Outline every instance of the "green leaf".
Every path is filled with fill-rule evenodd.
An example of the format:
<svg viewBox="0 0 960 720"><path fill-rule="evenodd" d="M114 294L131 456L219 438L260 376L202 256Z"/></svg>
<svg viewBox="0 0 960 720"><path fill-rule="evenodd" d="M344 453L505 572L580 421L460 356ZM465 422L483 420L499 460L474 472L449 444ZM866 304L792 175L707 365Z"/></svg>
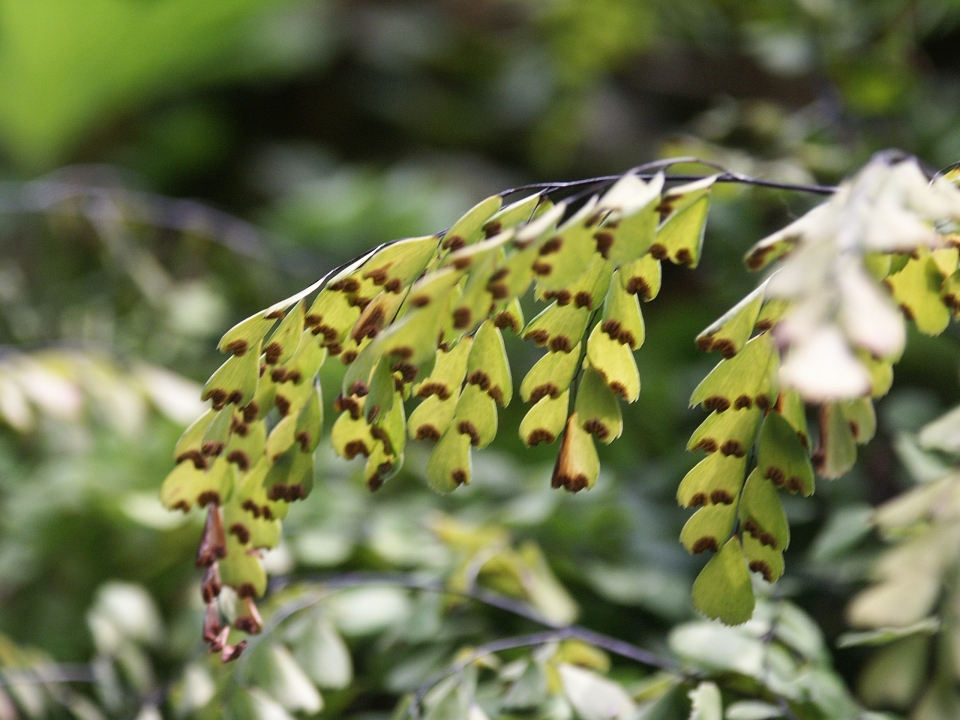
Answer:
<svg viewBox="0 0 960 720"><path fill-rule="evenodd" d="M744 531L764 545L782 551L788 547L790 538L788 521L778 493L772 482L764 478L758 469L754 469L748 476L742 494L739 509L739 517Z"/></svg>
<svg viewBox="0 0 960 720"><path fill-rule="evenodd" d="M659 294L662 282L662 272L660 260L648 253L636 260L620 267L619 272L619 279L623 288L629 293L636 295L647 303Z"/></svg>
<svg viewBox="0 0 960 720"><path fill-rule="evenodd" d="M506 351L500 331L491 320L486 320L475 333L472 346L470 350L466 370L468 384L477 385L503 407L509 405L513 392L512 378Z"/></svg>
<svg viewBox="0 0 960 720"><path fill-rule="evenodd" d="M313 452L318 445L323 429L323 411L322 392L319 384L315 384L314 389L298 415L294 438L300 443L301 452Z"/></svg>
<svg viewBox="0 0 960 720"><path fill-rule="evenodd" d="M470 444L479 449L485 447L495 438L498 425L498 419L495 401L476 384L468 384L464 389L458 401L451 428L469 437Z"/></svg>
<svg viewBox="0 0 960 720"><path fill-rule="evenodd" d="M621 685L592 671L566 663L557 664L557 671L561 680L564 693L576 711L578 717L584 720L626 720L633 717L636 711L633 701Z"/></svg>
<svg viewBox="0 0 960 720"><path fill-rule="evenodd" d="M292 638L294 643L293 656L303 670L318 687L326 689L342 689L348 687L353 678L352 660L348 648L332 623L322 611L316 609L307 615L305 622L296 626L298 631Z"/></svg>
<svg viewBox="0 0 960 720"><path fill-rule="evenodd" d="M604 444L609 444L622 434L623 421L619 403L603 377L597 370L587 364L583 369L574 406L582 428L593 435Z"/></svg>
<svg viewBox="0 0 960 720"><path fill-rule="evenodd" d="M508 329L515 333L519 333L524 325L524 314L519 299L515 297L509 300L501 301L496 304L491 316L496 327L502 330Z"/></svg>
<svg viewBox="0 0 960 720"><path fill-rule="evenodd" d="M776 397L778 388L777 374L779 362L777 350L769 333L764 333L747 342L742 351L729 360L722 360L696 388L690 399L690 406L700 404L706 409L722 412L732 407L736 409L749 408L755 404L762 409L768 408Z"/></svg>
<svg viewBox="0 0 960 720"><path fill-rule="evenodd" d="M756 440L763 414L760 408L755 407L747 409L711 413L689 439L686 450L693 451L701 449L708 453L721 452L725 455L732 455L743 458Z"/></svg>
<svg viewBox="0 0 960 720"><path fill-rule="evenodd" d="M710 503L731 505L739 494L744 481L746 458L733 455L728 456L721 453L714 453L709 455L688 472L679 485L676 498L682 507L694 507Z"/></svg>
<svg viewBox="0 0 960 720"><path fill-rule="evenodd" d="M278 643L271 643L264 648L259 650L257 654L263 656L256 677L257 683L286 710L314 714L323 709L323 702L320 694L310 679L296 661L285 646Z"/></svg>
<svg viewBox="0 0 960 720"><path fill-rule="evenodd" d="M471 437L461 433L455 427L451 426L444 433L434 448L426 465L426 473L429 484L436 492L444 493L453 491L460 485L469 483L471 478Z"/></svg>
<svg viewBox="0 0 960 720"><path fill-rule="evenodd" d="M680 533L680 541L690 554L698 554L708 550L717 551L727 540L732 532L736 514L736 504L715 504L701 507L687 521Z"/></svg>
<svg viewBox="0 0 960 720"><path fill-rule="evenodd" d="M782 550L773 548L748 534L742 537L744 553L747 560L749 569L760 574L766 582L773 583L782 576L785 568Z"/></svg>
<svg viewBox="0 0 960 720"><path fill-rule="evenodd" d="M493 272L487 282L487 289L495 300L514 299L524 294L532 281L534 276L533 265L538 256L539 248L536 244L532 244L509 255Z"/></svg>
<svg viewBox="0 0 960 720"><path fill-rule="evenodd" d="M928 661L931 639L925 635L911 635L883 648L871 657L862 671L858 684L858 693L869 706L876 707L881 706L907 709L913 706L921 689L930 676Z"/></svg>
<svg viewBox="0 0 960 720"><path fill-rule="evenodd" d="M367 338L374 338L388 325L392 322L397 315L401 304L404 298L404 294L387 291L382 291L376 295L360 314L350 333L350 337L358 343Z"/></svg>
<svg viewBox="0 0 960 720"><path fill-rule="evenodd" d="M442 248L446 250L454 250L477 241L483 236L483 229L485 225L502 207L502 199L498 194L487 198L479 202L458 219L443 236Z"/></svg>
<svg viewBox="0 0 960 720"><path fill-rule="evenodd" d="M263 347L264 361L269 365L282 364L292 357L300 342L303 333L305 313L303 301L301 299L284 317L268 341Z"/></svg>
<svg viewBox="0 0 960 720"><path fill-rule="evenodd" d="M758 444L757 459L757 468L762 478L769 480L777 487L784 487L792 493L800 492L806 496L813 494L815 488L813 474L809 456L803 447L793 427L777 411L771 411L767 415L761 428Z"/></svg>
<svg viewBox="0 0 960 720"><path fill-rule="evenodd" d="M402 467L403 459L402 451L395 455L383 442L377 441L374 445L364 468L364 479L370 491L376 491L387 481L396 475Z"/></svg>
<svg viewBox="0 0 960 720"><path fill-rule="evenodd" d="M561 447L552 476L552 487L557 488L562 487L572 492L577 492L585 488L589 489L595 484L599 473L599 459L591 435L582 428L576 411L568 418Z"/></svg>
<svg viewBox="0 0 960 720"><path fill-rule="evenodd" d="M375 422L372 423L371 434L384 444L388 453L395 456L402 453L406 440L407 427L405 410L402 397L399 392L394 391L394 396L390 404L389 410L382 409Z"/></svg>
<svg viewBox="0 0 960 720"><path fill-rule="evenodd" d="M720 550L705 566L694 583L692 596L695 607L710 619L718 619L728 625L739 625L749 620L753 613L755 601L750 578L742 548L738 537L734 536L724 544Z"/></svg>
<svg viewBox="0 0 960 720"><path fill-rule="evenodd" d="M873 630L858 632L847 632L838 637L836 641L837 648L842 648L862 646L881 646L915 634L934 635L940 631L942 627L940 619L936 617L929 617L903 627L884 627Z"/></svg>
<svg viewBox="0 0 960 720"><path fill-rule="evenodd" d="M535 403L544 397L556 398L568 389L577 369L580 358L580 345L578 344L569 352L560 351L547 353L540 358L528 372L521 384L520 391L522 399L526 402Z"/></svg>
<svg viewBox="0 0 960 720"><path fill-rule="evenodd" d="M292 382L296 384L305 383L310 384L316 376L326 359L327 355L327 350L314 340L309 331L305 331L294 355L284 364L272 370L271 375L274 380L284 382Z"/></svg>
<svg viewBox="0 0 960 720"><path fill-rule="evenodd" d="M523 331L522 336L524 340L533 340L537 346L548 346L552 351L570 353L580 342L590 317L590 312L584 308L579 308L571 304L564 306L554 302L546 308L529 322Z"/></svg>
<svg viewBox="0 0 960 720"><path fill-rule="evenodd" d="M711 187L717 178L709 177L689 184L678 186L667 191L658 207L661 213L665 212L669 213L658 229L653 243L650 248L651 254L659 259L670 259L673 263L695 268L699 262L709 206Z"/></svg>
<svg viewBox="0 0 960 720"><path fill-rule="evenodd" d="M374 368L370 377L369 392L365 397L364 412L368 423L373 424L378 417L385 416L393 407L396 394L395 380L393 373L388 366L386 359L381 357Z"/></svg>
<svg viewBox="0 0 960 720"><path fill-rule="evenodd" d="M780 298L766 298L762 306L756 322L755 329L760 332L764 332L772 328L783 318L793 305L792 301Z"/></svg>
<svg viewBox="0 0 960 720"><path fill-rule="evenodd" d="M395 356L412 367L418 367L434 357L438 346L438 336L447 318L452 297L448 294L424 307L413 309L381 332L371 344L383 355Z"/></svg>
<svg viewBox="0 0 960 720"><path fill-rule="evenodd" d="M689 695L692 705L689 720L723 720L723 705L720 691L715 683L705 681L699 683L696 689L690 691Z"/></svg>
<svg viewBox="0 0 960 720"><path fill-rule="evenodd" d="M950 311L940 298L941 288L944 279L935 260L927 250L921 250L918 258L909 260L902 270L887 277L885 281L890 288L896 301L907 316L915 322L918 330L928 335L938 335L943 332L950 320Z"/></svg>
<svg viewBox="0 0 960 720"><path fill-rule="evenodd" d="M590 364L602 377L612 392L631 403L638 399L640 391L640 378L635 359L629 345L622 344L604 331L599 323L593 329L588 340L586 356Z"/></svg>
<svg viewBox="0 0 960 720"><path fill-rule="evenodd" d="M419 440L429 439L434 441L438 440L451 424L460 394L459 388L444 401L439 394L429 396L414 409L408 420L408 430L410 437Z"/></svg>
<svg viewBox="0 0 960 720"><path fill-rule="evenodd" d="M736 355L750 338L757 321L763 301L766 284L764 283L729 310L722 316L698 335L696 339L697 346L704 351L718 350L724 358L729 359Z"/></svg>
<svg viewBox="0 0 960 720"><path fill-rule="evenodd" d="M536 445L542 442L553 443L563 430L567 417L569 401L569 390L565 390L555 398L548 394L542 397L526 414L520 426L519 432L522 440L528 447Z"/></svg>
<svg viewBox="0 0 960 720"><path fill-rule="evenodd" d="M210 378L204 386L201 397L204 400L210 399L214 408L219 409L228 404L244 405L254 397L260 377L260 346L258 341L255 351L250 351L240 355L235 354L228 358Z"/></svg>
<svg viewBox="0 0 960 720"><path fill-rule="evenodd" d="M856 440L848 420L839 403L825 403L820 409L820 445L815 456L817 473L826 479L834 479L844 476L853 466L857 459Z"/></svg>
<svg viewBox="0 0 960 720"><path fill-rule="evenodd" d="M643 344L645 337L645 327L638 300L635 295L629 293L623 289L622 283L615 280L611 283L605 300L601 322L601 328L612 338L616 339L623 344L629 345L632 350L636 350Z"/></svg>

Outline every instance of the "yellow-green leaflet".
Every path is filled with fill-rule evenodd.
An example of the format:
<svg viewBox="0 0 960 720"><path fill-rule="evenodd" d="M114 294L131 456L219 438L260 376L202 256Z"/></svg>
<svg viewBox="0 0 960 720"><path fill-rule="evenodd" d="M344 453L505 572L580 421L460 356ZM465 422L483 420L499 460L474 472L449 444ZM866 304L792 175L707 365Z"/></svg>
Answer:
<svg viewBox="0 0 960 720"><path fill-rule="evenodd" d="M756 440L763 414L761 408L753 408L711 413L690 438L686 448L691 451L702 450L708 453L718 452L743 458Z"/></svg>
<svg viewBox="0 0 960 720"><path fill-rule="evenodd" d="M478 203L465 213L444 235L442 247L448 250L454 250L465 245L475 242L483 236L483 227L502 207L502 199L498 194L487 198Z"/></svg>
<svg viewBox="0 0 960 720"><path fill-rule="evenodd" d="M687 521L681 531L680 540L690 554L698 554L708 550L716 551L727 541L732 531L736 515L736 506L732 504L728 505L720 504L703 506L694 513Z"/></svg>
<svg viewBox="0 0 960 720"><path fill-rule="evenodd" d="M684 507L694 507L707 504L733 504L743 485L746 466L746 458L739 458L734 455L727 456L720 453L714 453L709 455L688 472L679 485L677 493L678 503Z"/></svg>
<svg viewBox="0 0 960 720"><path fill-rule="evenodd" d="M426 470L427 478L431 488L442 493L450 492L460 485L469 483L471 476L471 440L469 436L461 433L452 425L441 437L434 448L427 463Z"/></svg>
<svg viewBox="0 0 960 720"><path fill-rule="evenodd" d="M491 237L507 229L512 228L530 221L534 216L536 212L544 212L552 206L552 202L541 193L536 193L517 201L503 208L497 212L484 224L483 229L487 237Z"/></svg>
<svg viewBox="0 0 960 720"><path fill-rule="evenodd" d="M202 450L202 442L207 430L217 414L217 410L209 409L198 418L185 430L176 444L174 451L174 459L178 463L188 459L192 460L195 464L202 465L204 461L201 456Z"/></svg>
<svg viewBox="0 0 960 720"><path fill-rule="evenodd" d="M585 365L581 376L575 403L575 409L580 421L580 426L606 445L622 434L623 422L619 403L602 376L592 367Z"/></svg>
<svg viewBox="0 0 960 720"><path fill-rule="evenodd" d="M240 542L235 535L228 534L226 540L227 554L218 564L221 580L224 585L234 588L243 597L260 597L266 592L267 578L259 557L246 552L247 548Z"/></svg>
<svg viewBox="0 0 960 720"><path fill-rule="evenodd" d="M349 460L360 454L368 456L373 445L373 439L369 426L362 415L354 419L350 412L343 412L334 423L331 432L331 443L336 454Z"/></svg>
<svg viewBox="0 0 960 720"><path fill-rule="evenodd" d="M763 477L759 469L754 469L747 478L742 494L739 507L739 517L744 531L762 543L781 552L788 547L790 538L789 525L777 489L771 481Z"/></svg>
<svg viewBox="0 0 960 720"><path fill-rule="evenodd" d="M305 314L303 301L301 299L286 315L263 348L264 360L268 365L283 363L293 355L299 345L303 331Z"/></svg>
<svg viewBox="0 0 960 720"><path fill-rule="evenodd" d="M534 403L546 396L555 398L569 387L578 366L580 358L580 347L579 343L569 352L559 351L555 352L551 351L542 356L528 372L521 384L520 391L521 397L525 402Z"/></svg>
<svg viewBox="0 0 960 720"><path fill-rule="evenodd" d="M941 301L951 310L954 319L960 318L960 269L944 279L940 289Z"/></svg>
<svg viewBox="0 0 960 720"><path fill-rule="evenodd" d="M466 374L468 383L477 385L502 406L506 407L511 402L513 391L512 378L506 351L500 331L491 320L486 320L475 333L473 343L469 354Z"/></svg>
<svg viewBox="0 0 960 720"><path fill-rule="evenodd" d="M520 437L527 446L532 446L542 443L552 443L562 432L567 419L569 400L569 390L566 390L555 398L548 395L543 396L526 414L519 428Z"/></svg>
<svg viewBox="0 0 960 720"><path fill-rule="evenodd" d="M244 355L252 346L257 346L277 320L277 316L265 318L266 311L261 311L237 324L225 333L218 344L218 351L223 352L231 352L236 355Z"/></svg>
<svg viewBox="0 0 960 720"><path fill-rule="evenodd" d="M404 317L384 329L371 344L382 354L395 356L410 365L416 367L434 357L440 330L443 326L449 307L449 295L443 299L407 313Z"/></svg>
<svg viewBox="0 0 960 720"><path fill-rule="evenodd" d="M748 268L752 270L759 270L764 268L774 261L786 255L793 250L808 230L830 213L829 203L823 203L792 223L758 242L745 254L744 261Z"/></svg>
<svg viewBox="0 0 960 720"><path fill-rule="evenodd" d="M298 416L291 414L284 417L274 426L266 440L265 449L265 453L268 458L272 462L288 450L293 445L296 432L296 428Z"/></svg>
<svg viewBox="0 0 960 720"><path fill-rule="evenodd" d="M468 384L464 389L458 401L453 420L453 429L468 436L471 444L479 449L485 447L495 438L498 425L498 419L495 401L476 384Z"/></svg>
<svg viewBox="0 0 960 720"><path fill-rule="evenodd" d="M662 282L662 270L660 260L648 253L636 260L620 267L619 272L620 283L627 292L639 296L643 301L648 302L656 297L660 290Z"/></svg>
<svg viewBox="0 0 960 720"><path fill-rule="evenodd" d="M294 355L285 363L281 366L283 370L278 380L298 383L311 380L316 376L327 357L327 350L312 338L309 330L304 332L301 340ZM277 369L272 370L276 373Z"/></svg>
<svg viewBox="0 0 960 720"><path fill-rule="evenodd" d="M855 400L842 402L839 405L849 425L857 444L865 444L872 440L876 431L876 416L873 401L869 398L860 398Z"/></svg>
<svg viewBox="0 0 960 720"><path fill-rule="evenodd" d="M274 548L279 544L280 534L280 524L279 520L260 517L253 517L241 507L240 493L234 493L233 497L223 508L223 516L224 526L228 535L233 535L243 544L253 548Z"/></svg>
<svg viewBox="0 0 960 720"><path fill-rule="evenodd" d="M534 244L514 252L505 259L493 273L488 281L487 288L494 299L500 300L519 297L525 293L534 276L533 264L538 256L539 248Z"/></svg>
<svg viewBox="0 0 960 720"><path fill-rule="evenodd" d="M588 340L586 356L590 364L602 377L612 392L631 404L640 396L640 377L633 353L628 345L622 344L603 331L601 325L596 325L592 331Z"/></svg>
<svg viewBox="0 0 960 720"><path fill-rule="evenodd" d="M917 329L928 335L938 335L943 332L950 320L950 311L941 298L941 288L944 278L935 260L928 251L921 251L920 257L908 261L902 270L887 277L885 281L892 291L894 298L906 315L916 323Z"/></svg>
<svg viewBox="0 0 960 720"><path fill-rule="evenodd" d="M389 410L382 409L378 417L371 427L371 434L381 442L389 454L396 456L403 452L406 440L406 413L400 393L396 393Z"/></svg>
<svg viewBox="0 0 960 720"><path fill-rule="evenodd" d="M743 550L739 538L735 535L725 543L720 550L705 566L694 583L692 597L694 605L698 610L711 619L718 619L729 625L739 625L750 619L753 613L755 600Z"/></svg>
<svg viewBox="0 0 960 720"><path fill-rule="evenodd" d="M596 198L593 198L558 228L554 236L539 245L539 258L532 265L539 286L546 290L562 290L582 275L589 265L596 248L593 236L593 228L588 224L596 206Z"/></svg>
<svg viewBox="0 0 960 720"><path fill-rule="evenodd" d="M851 469L856 460L856 440L848 420L839 403L831 403L823 404L820 413L820 443L816 457L818 474L827 479L838 479Z"/></svg>
<svg viewBox="0 0 960 720"><path fill-rule="evenodd" d="M232 433L235 415L233 408L223 408L217 414L207 428L202 441L202 453L206 455L219 456L223 451Z"/></svg>
<svg viewBox="0 0 960 720"><path fill-rule="evenodd" d="M777 404L777 410L790 424L796 432L804 449L809 449L810 445L805 405L799 393L792 389L783 389L780 394Z"/></svg>
<svg viewBox="0 0 960 720"><path fill-rule="evenodd" d="M439 238L435 235L405 239L394 242L380 250L364 263L361 269L361 277L374 281L375 285L384 286L389 290L396 292L413 282L424 270L439 249Z"/></svg>
<svg viewBox="0 0 960 720"><path fill-rule="evenodd" d="M792 493L800 492L806 496L812 495L814 491L814 481L813 472L809 457L792 425L776 411L772 411L767 414L762 425L758 442L757 459L757 467L762 477L771 481L776 487L784 487Z"/></svg>
<svg viewBox="0 0 960 720"><path fill-rule="evenodd" d="M650 250L651 254L660 259L670 259L673 263L695 268L700 258L710 199L710 191L716 178L710 177L689 184L673 188L665 193L659 207L670 213L659 227Z"/></svg>
<svg viewBox="0 0 960 720"><path fill-rule="evenodd" d="M446 298L453 289L460 282L466 271L453 267L447 267L428 273L414 284L409 293L406 303L415 308L427 306L439 298Z"/></svg>
<svg viewBox="0 0 960 720"><path fill-rule="evenodd" d="M873 358L867 351L862 350L858 350L856 354L858 359L867 370L870 376L871 386L870 397L877 398L884 396L890 390L893 380L893 371L892 362L889 360Z"/></svg>
<svg viewBox="0 0 960 720"><path fill-rule="evenodd" d="M764 333L747 342L742 351L730 359L721 361L697 387L691 397L690 406L701 404L705 409L723 412L731 407L735 409L750 408L755 404L762 408L768 408L777 396L778 386L777 373L779 365L778 353L769 333Z"/></svg>
<svg viewBox="0 0 960 720"><path fill-rule="evenodd" d="M260 344L258 340L254 351L248 351L242 355L232 354L209 379L202 390L202 400L210 399L214 408L219 409L228 403L243 406L255 396L260 376Z"/></svg>
<svg viewBox="0 0 960 720"><path fill-rule="evenodd" d="M567 209L567 205L565 201L557 204L536 215L535 219L518 229L514 243L519 248L524 248L532 243L537 245L549 235L553 233L557 223L561 220Z"/></svg>
<svg viewBox="0 0 960 720"><path fill-rule="evenodd" d="M764 283L734 306L697 336L696 341L698 348L705 351L717 350L725 358L730 358L738 353L749 339L757 322L763 301L766 284Z"/></svg>
<svg viewBox="0 0 960 720"><path fill-rule="evenodd" d="M305 316L304 321L314 335L322 335L321 344L331 346L342 342L349 330L353 328L361 312L359 307L350 304L348 296L344 293L324 288L319 294Z"/></svg>
<svg viewBox="0 0 960 720"><path fill-rule="evenodd" d="M659 219L658 205L664 180L663 173L658 173L650 182L646 182L634 175L625 175L610 188L600 201L600 208L613 210L595 235L598 250L616 266L632 262L647 252L653 242Z"/></svg>
<svg viewBox="0 0 960 720"><path fill-rule="evenodd" d="M179 509L187 512L195 506L210 502L219 503L230 491L227 475L229 465L224 459L220 458L214 462L209 470L197 468L193 463L185 462L178 464L167 476L163 482L160 491L160 500L167 509Z"/></svg>
<svg viewBox="0 0 960 720"><path fill-rule="evenodd" d="M571 352L575 346L579 344L588 323L590 314L588 310L571 305L562 306L555 302L546 308L529 322L523 331L522 336L525 340L533 340L537 346L548 346L551 350L561 352Z"/></svg>
<svg viewBox="0 0 960 720"><path fill-rule="evenodd" d="M555 465L552 478L552 486L556 488L562 487L569 491L574 492L593 487L599 474L599 460L591 434L583 429L576 412L572 412L567 421L562 443Z"/></svg>
<svg viewBox="0 0 960 720"><path fill-rule="evenodd" d="M372 424L380 417L389 413L393 406L395 398L395 382L393 374L388 365L386 358L381 357L377 363L370 377L369 392L366 397L364 408L367 421Z"/></svg>
<svg viewBox="0 0 960 720"><path fill-rule="evenodd" d="M589 264L578 279L562 290L556 291L545 291L540 289L538 299L556 299L561 306L572 303L579 307L583 307L592 310L599 307L606 295L611 281L612 267L610 262L606 260L598 253L594 253Z"/></svg>
<svg viewBox="0 0 960 720"><path fill-rule="evenodd" d="M295 438L300 444L302 452L313 452L318 445L323 428L323 411L322 392L318 382L314 387L298 416L295 431Z"/></svg>
<svg viewBox="0 0 960 720"><path fill-rule="evenodd" d="M372 491L379 489L386 482L398 473L403 463L403 452L393 454L383 443L377 442L366 463L364 470L364 478L368 488Z"/></svg>
<svg viewBox="0 0 960 720"><path fill-rule="evenodd" d="M251 466L255 465L264 454L267 440L266 429L264 422L253 422L255 423L238 425L237 429L233 432L223 454L227 462L235 464L242 471L247 471Z"/></svg>
<svg viewBox="0 0 960 720"><path fill-rule="evenodd" d="M723 720L723 704L720 690L714 682L700 682L695 690L691 690L688 694L691 701L691 714L688 720Z"/></svg>
<svg viewBox="0 0 960 720"><path fill-rule="evenodd" d="M350 337L359 342L366 338L375 338L383 328L396 317L401 303L404 297L402 294L386 291L382 291L376 295L360 314L350 333Z"/></svg>
<svg viewBox="0 0 960 720"><path fill-rule="evenodd" d="M782 551L764 544L759 540L748 534L742 537L743 549L750 570L760 573L766 582L771 583L779 579L783 574L785 567Z"/></svg>
<svg viewBox="0 0 960 720"><path fill-rule="evenodd" d="M414 393L421 397L426 398L432 395L438 395L441 400L445 400L453 395L458 394L466 376L468 356L470 355L473 337L465 337L448 351L437 349L435 363L429 375L418 385L414 389Z"/></svg>
<svg viewBox="0 0 960 720"><path fill-rule="evenodd" d="M419 440L428 439L437 441L451 424L459 397L460 391L459 387L444 400L439 394L430 395L412 412L408 420L408 431L410 437Z"/></svg>
<svg viewBox="0 0 960 720"><path fill-rule="evenodd" d="M514 231L509 229L485 240L472 244L450 253L441 261L441 267L451 266L461 269L468 269L478 267L490 260L495 261L502 256L503 247L514 237Z"/></svg>
<svg viewBox="0 0 960 720"><path fill-rule="evenodd" d="M638 300L636 296L627 292L616 278L611 283L604 304L601 322L602 330L612 338L636 351L643 343L645 338L645 327Z"/></svg>
<svg viewBox="0 0 960 720"><path fill-rule="evenodd" d="M792 303L788 300L779 298L766 298L763 303L755 325L755 329L761 332L769 330L781 320L790 308Z"/></svg>
<svg viewBox="0 0 960 720"><path fill-rule="evenodd" d="M501 329L508 329L515 333L519 333L524 324L524 316L520 302L518 298L514 297L513 299L498 302L495 306L494 310L491 314L495 325Z"/></svg>

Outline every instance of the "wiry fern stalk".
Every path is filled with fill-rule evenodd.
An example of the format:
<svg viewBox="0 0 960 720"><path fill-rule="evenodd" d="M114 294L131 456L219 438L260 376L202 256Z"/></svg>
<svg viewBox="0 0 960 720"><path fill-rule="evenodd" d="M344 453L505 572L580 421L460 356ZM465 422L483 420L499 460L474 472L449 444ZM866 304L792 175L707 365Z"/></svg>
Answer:
<svg viewBox="0 0 960 720"><path fill-rule="evenodd" d="M600 469L595 442L610 443L622 432L621 401L636 401L641 383L633 352L645 341L639 298L649 302L660 292L662 260L694 268L699 261L712 188L717 180L746 181L726 173L667 188L662 172L645 178L631 171L621 177L587 181L593 196L555 203L551 187L505 206L502 194L480 202L444 233L386 244L229 330L218 347L230 356L203 389L213 407L184 433L176 449L177 464L160 491L168 508L207 507L208 519L196 562L205 569L206 640L228 660L242 650L222 620L216 599L222 585L231 586L243 600L234 628L257 633L262 625L254 603L267 586L258 551L276 546L288 506L311 492L314 454L323 426L318 371L331 356L348 366L336 399L331 443L343 458L367 457L363 476L374 490L400 471L407 437L436 442L426 467L430 486L443 493L470 482L472 452L489 444L498 432L498 408L511 402L514 387L501 332L514 331L547 351L519 385L521 398L532 405L519 429L527 446L561 439L552 484L574 492L595 485ZM818 466L828 477L843 473L856 456L849 448L871 435L872 405L866 395L889 387L889 365L903 341L867 331L873 314L894 312L862 267L889 279L896 295L919 318L927 316L915 299L914 263L945 263L941 250L894 262L889 255L941 243L937 232L878 244L856 224L869 221L872 203L908 218L960 218L960 193L942 180L929 187L913 162L875 162L811 214L750 252L747 263L757 268L780 258L782 269L697 339L703 349L718 349L725 358L697 390L692 401L714 411L690 445L711 453L680 485L681 504L701 507L684 530L682 541L692 551L719 550L694 586L695 602L705 613L732 623L747 620L754 604L748 567L772 580L780 575L789 534L774 484L807 494L814 492L803 400L831 401L824 405ZM841 346L845 367L827 354L822 387L805 384L806 363L821 360L820 347L829 334L830 352ZM544 310L525 323L519 301L531 287ZM757 467L744 485L750 447L757 444ZM406 403L420 399L408 417ZM810 282L789 283L798 274Z"/></svg>

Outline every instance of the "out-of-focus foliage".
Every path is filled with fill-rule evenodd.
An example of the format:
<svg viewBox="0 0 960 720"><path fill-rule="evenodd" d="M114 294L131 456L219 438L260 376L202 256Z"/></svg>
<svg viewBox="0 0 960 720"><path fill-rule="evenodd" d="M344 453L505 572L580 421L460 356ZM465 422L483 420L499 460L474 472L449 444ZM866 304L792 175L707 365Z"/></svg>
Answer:
<svg viewBox="0 0 960 720"><path fill-rule="evenodd" d="M358 483L357 470L319 451L314 495L287 515L281 545L264 560L275 576L289 578L264 606L265 640L225 669L204 653L194 548L201 520L163 512L156 497L186 416L154 401L146 371L160 366L200 384L221 362L211 348L226 328L378 242L444 229L481 197L521 182L614 173L661 155L696 154L749 174L778 180L836 182L883 147L901 146L939 167L960 160L959 6L952 2L805 0L801 2L494 0L481 2L240 2L0 0L0 363L3 373L0 448L0 659L3 675L0 716L207 716L280 717L317 710L326 717L387 717L403 696L480 645L549 626L433 590L313 582L317 573L416 573L416 583L494 590L562 624L571 619L683 664L662 673L563 637L466 666L423 698L431 716L591 715L592 707L649 717L727 718L790 717L852 717L861 704L915 718L953 718L951 565L914 567L935 603L915 620L882 618L876 650L855 645L843 609L869 579L877 557L949 529L949 517L905 529L892 545L876 540L871 509L906 490L932 487L950 472L953 450L929 452L915 432L960 399L955 326L933 339L910 330L895 384L877 407L877 435L844 482L819 484L815 499L783 498L792 532L785 577L747 625L730 631L697 620L687 598L700 563L675 542L685 518L673 496L692 460L684 446L701 418L685 404L712 364L694 345L695 335L755 286L740 261L750 244L802 214L813 201L776 191L715 187L702 263L694 273L665 277L664 291L646 315L647 344L637 353L644 391L625 411L621 440L600 450L605 475L591 491L569 498L548 489L553 451L522 447L518 409L502 411L500 439L476 455L472 487L440 499L423 482L426 450L411 442L404 473L371 497ZM507 337L507 350L524 371L536 356ZM933 647L936 670L917 676L918 659ZM274 617L320 598L271 629Z"/></svg>

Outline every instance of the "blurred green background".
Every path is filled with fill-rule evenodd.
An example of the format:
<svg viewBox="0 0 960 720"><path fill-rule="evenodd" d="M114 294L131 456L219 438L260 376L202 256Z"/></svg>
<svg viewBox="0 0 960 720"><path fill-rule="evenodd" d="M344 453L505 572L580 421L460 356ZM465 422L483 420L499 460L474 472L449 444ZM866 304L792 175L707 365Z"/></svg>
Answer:
<svg viewBox="0 0 960 720"><path fill-rule="evenodd" d="M199 708L183 669L203 666L194 551L200 520L164 513L155 497L179 433L198 411L199 385L219 363L215 342L232 323L300 288L334 265L388 239L439 231L480 198L519 183L615 173L660 156L694 154L768 180L834 183L883 147L900 146L937 168L960 160L960 1L923 0L0 0L0 635L0 666L57 662L95 680L49 694L0 690L0 718L63 713L133 717L141 707ZM624 438L601 451L605 471L595 490L572 497L548 489L555 447L525 450L515 434L523 413L518 403L505 414L498 442L479 457L473 485L441 499L421 479L426 452L410 451L405 471L374 496L362 489L353 468L323 451L318 489L285 522L285 543L267 559L277 575L363 570L448 572L462 552L442 523L504 528L517 543L535 542L569 595L546 582L527 599L553 609L573 600L585 625L658 648L670 627L693 616L687 597L699 560L689 558L676 540L683 517L673 501L677 481L694 460L683 448L701 413L686 410L686 397L714 361L695 351L693 336L755 285L739 260L751 243L808 209L815 200L800 194L725 186L715 192L702 264L695 272L667 268L661 297L644 307L649 336L639 354L642 399L626 411ZM849 478L821 486L812 500L786 499L795 534L780 591L811 613L829 640L844 630L843 605L863 580L877 545L864 541L866 510L932 470L910 455L911 432L960 399L957 332L912 340L893 391L880 405L880 434ZM476 608L452 625L386 659L365 628L354 633L355 683L326 698L329 716L380 716L460 644L516 632L516 620ZM838 671L853 687L865 656L849 649L834 655ZM375 631L407 616L387 602ZM520 367L536 360L531 348L511 342Z"/></svg>

